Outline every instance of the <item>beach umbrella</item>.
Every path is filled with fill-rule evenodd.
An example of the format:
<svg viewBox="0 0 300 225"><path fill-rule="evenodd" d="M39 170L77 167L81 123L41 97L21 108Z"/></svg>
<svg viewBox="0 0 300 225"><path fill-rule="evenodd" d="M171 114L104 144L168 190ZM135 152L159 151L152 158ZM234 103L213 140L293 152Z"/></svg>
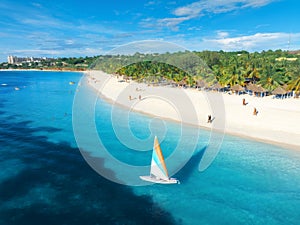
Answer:
<svg viewBox="0 0 300 225"><path fill-rule="evenodd" d="M244 89L241 85L237 84L231 87L232 92L233 91L236 92L240 92L244 91Z"/></svg>
<svg viewBox="0 0 300 225"><path fill-rule="evenodd" d="M257 86L253 84L248 84L250 85L246 85L248 86L246 87L249 95L249 91L251 91L255 97L255 93L256 94L258 90Z"/></svg>
<svg viewBox="0 0 300 225"><path fill-rule="evenodd" d="M283 89L287 91L287 93L288 97L292 97L293 96L293 92L287 84L285 84L281 87L283 87Z"/></svg>
<svg viewBox="0 0 300 225"><path fill-rule="evenodd" d="M220 89L224 87L222 86L218 83L215 83L215 85L214 83L212 87L215 89Z"/></svg>
<svg viewBox="0 0 300 225"><path fill-rule="evenodd" d="M263 92L264 93L268 92L262 87L254 84L252 84L251 83L247 85L247 90L249 90L255 93L260 93L260 96L263 96Z"/></svg>
<svg viewBox="0 0 300 225"><path fill-rule="evenodd" d="M272 90L272 94L277 95L283 95L287 93L286 89L285 91L281 86L278 86L273 92Z"/></svg>
<svg viewBox="0 0 300 225"><path fill-rule="evenodd" d="M261 86L256 86L256 88L255 92L260 93L260 96L263 97L263 93L267 93L266 89L265 89Z"/></svg>
<svg viewBox="0 0 300 225"><path fill-rule="evenodd" d="M186 86L187 83L186 80L181 80L178 84L178 85L183 87Z"/></svg>
<svg viewBox="0 0 300 225"><path fill-rule="evenodd" d="M289 91L290 91L290 89L288 85L286 84L285 83L282 87L284 90Z"/></svg>
<svg viewBox="0 0 300 225"><path fill-rule="evenodd" d="M258 85L255 87L255 91L259 93L263 93L267 92L266 89L265 90L262 86Z"/></svg>
<svg viewBox="0 0 300 225"><path fill-rule="evenodd" d="M267 92L266 89L265 89L261 86L256 86L256 92L263 93Z"/></svg>
<svg viewBox="0 0 300 225"><path fill-rule="evenodd" d="M256 89L256 85L255 85L251 83L249 83L246 87L246 89L251 91L254 92L255 92Z"/></svg>
<svg viewBox="0 0 300 225"><path fill-rule="evenodd" d="M203 88L207 88L208 86L208 84L203 80L198 80L196 83L197 87Z"/></svg>
<svg viewBox="0 0 300 225"><path fill-rule="evenodd" d="M213 89L211 90L217 90L218 91L224 87L218 83L214 83L216 84L213 84L211 88Z"/></svg>
<svg viewBox="0 0 300 225"><path fill-rule="evenodd" d="M285 94L286 95L288 92L280 86L278 86L272 93L272 94L281 96L281 98L283 98Z"/></svg>

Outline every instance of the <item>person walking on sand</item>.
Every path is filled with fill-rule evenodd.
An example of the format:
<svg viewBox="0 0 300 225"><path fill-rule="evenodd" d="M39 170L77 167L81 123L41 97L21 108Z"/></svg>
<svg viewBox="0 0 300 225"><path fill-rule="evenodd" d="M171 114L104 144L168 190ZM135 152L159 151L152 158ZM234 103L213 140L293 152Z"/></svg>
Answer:
<svg viewBox="0 0 300 225"><path fill-rule="evenodd" d="M258 113L257 109L255 108L254 107L253 115L255 115L255 117Z"/></svg>
<svg viewBox="0 0 300 225"><path fill-rule="evenodd" d="M208 119L207 123L211 123L212 121L212 119L211 115L208 115Z"/></svg>
<svg viewBox="0 0 300 225"><path fill-rule="evenodd" d="M243 100L242 104L245 106L247 104L245 98L243 98Z"/></svg>
<svg viewBox="0 0 300 225"><path fill-rule="evenodd" d="M140 94L139 96L139 100L143 99L142 98Z"/></svg>
<svg viewBox="0 0 300 225"><path fill-rule="evenodd" d="M131 102L132 98L131 95L129 95L129 99Z"/></svg>

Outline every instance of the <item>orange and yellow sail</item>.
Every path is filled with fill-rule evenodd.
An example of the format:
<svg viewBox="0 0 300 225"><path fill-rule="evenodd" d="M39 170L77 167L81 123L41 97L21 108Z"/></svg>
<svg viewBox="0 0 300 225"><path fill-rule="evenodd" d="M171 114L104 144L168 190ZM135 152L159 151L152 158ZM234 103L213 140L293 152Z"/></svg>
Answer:
<svg viewBox="0 0 300 225"><path fill-rule="evenodd" d="M169 175L168 172L163 155L157 138L155 135L153 150L151 165L151 174L162 179L169 179Z"/></svg>

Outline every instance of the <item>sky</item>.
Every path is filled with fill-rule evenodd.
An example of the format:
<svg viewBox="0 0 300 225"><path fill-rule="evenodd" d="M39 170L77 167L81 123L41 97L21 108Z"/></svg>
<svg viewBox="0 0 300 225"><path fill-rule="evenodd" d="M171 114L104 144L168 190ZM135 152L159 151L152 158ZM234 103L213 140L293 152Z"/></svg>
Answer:
<svg viewBox="0 0 300 225"><path fill-rule="evenodd" d="M17 0L1 0L0 5L0 62L7 62L7 55L43 57L65 57L92 56L104 54L113 49L131 42L153 40L170 42L192 51L213 50L235 51L244 50L252 52L273 49L296 50L300 49L300 15L299 11L300 1L296 0L175 0L168 1L158 0L130 0L126 1L118 0L87 0L83 1L73 0L35 0L31 1Z"/></svg>

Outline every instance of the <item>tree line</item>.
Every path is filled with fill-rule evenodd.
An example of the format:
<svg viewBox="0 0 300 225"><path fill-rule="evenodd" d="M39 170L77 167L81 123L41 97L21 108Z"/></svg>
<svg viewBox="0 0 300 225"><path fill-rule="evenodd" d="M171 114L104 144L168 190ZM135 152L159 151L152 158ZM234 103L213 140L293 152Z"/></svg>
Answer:
<svg viewBox="0 0 300 225"><path fill-rule="evenodd" d="M108 73L112 73L126 76L138 81L158 82L162 80L178 83L183 83L189 86L196 86L198 81L204 81L211 85L218 84L224 87L238 84L242 86L251 83L260 85L268 91L272 91L280 86L287 90L291 90L300 91L300 56L299 52L291 52L279 50L274 51L270 50L268 51L256 52L250 53L246 51L229 52L219 51L184 52L157 54L143 54L137 53L131 56L119 55L102 56L90 67L96 69L100 69Z"/></svg>
<svg viewBox="0 0 300 225"><path fill-rule="evenodd" d="M267 50L269 51L255 52L240 51L232 52L219 51L183 52L166 53L160 54L156 53L146 54L136 53L133 55L103 55L91 57L80 57L60 58L47 62L17 65L10 65L6 63L0 64L0 68L4 69L11 68L20 68L31 69L35 68L44 69L67 69L78 70L95 69L102 70L108 73L122 75L129 77L139 82L150 82L154 83L163 82L169 82L191 86L197 86L198 81L204 81L209 85L217 84L223 87L232 86L237 84L243 86L249 83L258 84L270 92L280 86L287 90L300 91L300 51L288 52L290 51L276 50L277 51Z"/></svg>

